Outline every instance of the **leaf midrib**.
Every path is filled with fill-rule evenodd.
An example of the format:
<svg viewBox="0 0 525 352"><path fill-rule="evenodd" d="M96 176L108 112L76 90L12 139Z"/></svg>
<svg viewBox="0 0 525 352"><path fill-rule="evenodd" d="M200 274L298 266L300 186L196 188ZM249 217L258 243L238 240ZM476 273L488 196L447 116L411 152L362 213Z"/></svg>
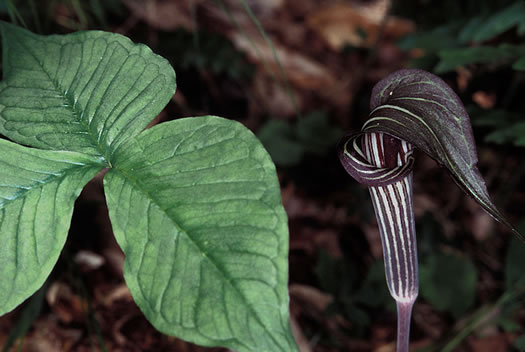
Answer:
<svg viewBox="0 0 525 352"><path fill-rule="evenodd" d="M71 111L73 115L78 121L85 129L87 133L93 144L100 153L104 160L110 168L112 167L109 154L107 148L103 143L102 145L96 136L95 130L93 131L90 124L85 122L82 117L82 113L77 110L76 106L75 101L67 92L63 90L59 84L43 66L37 55L28 47L25 44L24 40L20 39L19 43L33 58L41 69L45 74L56 90L66 102L67 106L71 107ZM13 36L17 36L19 34L15 32Z"/></svg>
<svg viewBox="0 0 525 352"><path fill-rule="evenodd" d="M173 224L180 233L184 234L191 243L203 254L208 254L190 235L189 232L185 231L170 215L169 213L152 194L142 187L137 179L128 174L125 169L113 167L114 172L119 173L141 192L164 213L167 218L171 220ZM264 327L268 334L275 344L275 345L283 347L281 343L274 338L274 336L270 333L271 331L263 322L259 315L253 308L244 295L230 279L217 263L210 256L206 255L207 259L220 274L224 279L235 291L242 299L244 303L260 325ZM235 338L238 342L242 344L242 342ZM149 306L149 302L147 299L146 301Z"/></svg>
<svg viewBox="0 0 525 352"><path fill-rule="evenodd" d="M79 170L79 169L91 167L100 167L101 170L105 165L99 165L95 163L91 164L87 163L85 164L72 164L73 166L64 170L58 174L51 174L47 177L41 180L37 181L33 183L27 188L21 188L14 184L12 185L1 185L4 186L10 186L15 187L20 189L13 198L3 198L5 201L0 200L0 209L4 208L14 201L25 196L27 193L45 186L52 182L68 177L70 172Z"/></svg>

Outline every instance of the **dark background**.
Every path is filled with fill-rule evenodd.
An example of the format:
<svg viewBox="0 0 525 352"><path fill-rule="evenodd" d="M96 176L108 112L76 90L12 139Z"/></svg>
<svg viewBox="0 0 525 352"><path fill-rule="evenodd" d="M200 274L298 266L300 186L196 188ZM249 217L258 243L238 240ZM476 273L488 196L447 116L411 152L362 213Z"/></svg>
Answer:
<svg viewBox="0 0 525 352"><path fill-rule="evenodd" d="M169 60L177 72L178 91L155 123L188 116L217 115L240 121L258 135L276 163L290 228L290 290L292 323L302 352L365 351L395 351L396 316L394 303L386 288L379 235L367 189L349 177L338 162L334 146L345 131L359 129L367 114L371 87L386 75L402 67L419 67L438 74L456 91L469 111L478 147L479 166L495 203L525 233L525 148L525 1L380 0L362 1L309 0L0 0L0 17L42 34L98 29L120 33L145 44ZM420 267L420 295L413 312L411 351L512 351L525 349L525 281L521 280L525 259L525 246L459 190L445 170L421 153L417 153L414 175L415 206ZM10 351L223 351L198 347L155 331L136 307L122 279L123 254L113 238L99 176L87 185L76 204L68 241L48 283L21 307L0 318L0 345Z"/></svg>

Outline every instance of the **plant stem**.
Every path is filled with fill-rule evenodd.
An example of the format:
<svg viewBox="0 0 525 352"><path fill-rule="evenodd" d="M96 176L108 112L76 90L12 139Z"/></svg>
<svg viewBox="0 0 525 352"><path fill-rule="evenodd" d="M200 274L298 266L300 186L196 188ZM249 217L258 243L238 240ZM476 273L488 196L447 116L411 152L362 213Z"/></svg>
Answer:
<svg viewBox="0 0 525 352"><path fill-rule="evenodd" d="M412 309L415 299L411 302L397 302L397 318L398 322L397 331L397 352L408 352L409 345L410 327Z"/></svg>

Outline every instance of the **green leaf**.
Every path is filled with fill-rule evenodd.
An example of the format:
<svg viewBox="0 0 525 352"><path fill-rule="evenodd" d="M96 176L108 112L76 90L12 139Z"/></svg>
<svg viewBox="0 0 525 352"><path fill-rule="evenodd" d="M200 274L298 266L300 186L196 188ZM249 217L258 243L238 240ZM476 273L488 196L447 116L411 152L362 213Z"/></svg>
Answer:
<svg viewBox="0 0 525 352"><path fill-rule="evenodd" d="M384 132L414 145L437 161L441 165L447 168L456 182L465 192L471 196L493 217L507 226L521 239L525 241L524 237L517 231L513 227L491 201L484 181L476 166L478 161L475 143L469 117L459 98L454 92L442 79L425 71L414 69L403 69L395 72L377 83L373 90L370 105L372 111L369 118L363 127L363 132Z"/></svg>
<svg viewBox="0 0 525 352"><path fill-rule="evenodd" d="M209 32L201 30L191 31L181 28L167 32L159 32L159 42L164 44L159 49L159 53L167 58L172 62L176 69L181 68L187 70L188 68L202 70L207 70L211 71L216 75L223 75L226 77L234 79L251 79L255 70L255 66L247 60L246 55L236 49L230 40L226 37L216 32ZM142 1L136 1L137 6L142 6L143 11L147 11L147 3ZM198 38L198 45L196 45L195 40L196 35Z"/></svg>
<svg viewBox="0 0 525 352"><path fill-rule="evenodd" d="M431 304L435 309L452 313L455 318L459 318L464 313L474 304L476 295L477 272L475 267L468 257L461 257L456 255L439 253L429 256L420 266L420 276L421 296Z"/></svg>
<svg viewBox="0 0 525 352"><path fill-rule="evenodd" d="M519 71L525 71L525 57L521 57L513 63L512 68Z"/></svg>
<svg viewBox="0 0 525 352"><path fill-rule="evenodd" d="M496 47L488 46L484 46L461 48L446 49L439 52L440 61L434 70L437 73L443 73L453 71L456 67L478 63L483 63L504 62L513 59L515 56L516 49L507 45L505 46Z"/></svg>
<svg viewBox="0 0 525 352"><path fill-rule="evenodd" d="M342 130L331 123L325 111L313 111L298 120L296 127L298 140L302 143L306 151L316 155L323 155L328 151L332 151L334 146L343 134Z"/></svg>
<svg viewBox="0 0 525 352"><path fill-rule="evenodd" d="M59 152L31 149L0 139L0 215L0 276L2 284L0 286L0 315L10 311L36 291L45 281L56 262L64 244L69 227L74 203L83 187L103 166L101 159L71 152Z"/></svg>
<svg viewBox="0 0 525 352"><path fill-rule="evenodd" d="M299 164L303 158L306 151L301 142L296 139L296 132L293 126L289 122L278 120L269 120L259 131L258 136L261 141L270 154L275 163L278 165L286 167L295 166Z"/></svg>
<svg viewBox="0 0 525 352"><path fill-rule="evenodd" d="M352 299L343 299L342 304L342 309L338 309L334 313L334 315L338 313L343 310L346 316L352 323L352 330L357 329L358 331L365 327L368 327L372 322L369 313L358 306L355 303Z"/></svg>
<svg viewBox="0 0 525 352"><path fill-rule="evenodd" d="M518 146L525 146L525 122L521 121L522 115L519 113L502 109L493 109L487 110L479 108L471 108L470 111L473 121L473 126L490 127L490 131L483 140L489 143L504 144L509 143Z"/></svg>
<svg viewBox="0 0 525 352"><path fill-rule="evenodd" d="M525 146L525 122L518 122L497 129L492 132L485 137L485 141L488 142L500 144L511 143L517 146Z"/></svg>
<svg viewBox="0 0 525 352"><path fill-rule="evenodd" d="M390 311L395 311L396 307L395 302L392 298L388 290L386 283L384 260L378 260L373 263L368 270L366 277L360 289L355 293L355 301L363 304L369 307L375 308L384 307Z"/></svg>
<svg viewBox="0 0 525 352"><path fill-rule="evenodd" d="M400 39L396 44L403 50L408 50L417 48L425 50L426 53L436 52L443 49L457 47L459 44L456 37L458 32L463 24L463 21L454 21L454 22L439 26L431 30L413 33L405 36Z"/></svg>
<svg viewBox="0 0 525 352"><path fill-rule="evenodd" d="M350 296L355 282L357 278L356 275L355 267L346 262L344 259L332 257L326 250L321 250L314 270L317 280L319 283L322 290L332 295L337 299Z"/></svg>
<svg viewBox="0 0 525 352"><path fill-rule="evenodd" d="M215 117L199 117L176 120L156 126L125 143L115 152L113 167L105 176L105 192L115 237L126 255L124 268L126 281L137 304L156 328L163 332L206 346L222 345L240 351L297 351L289 326L287 283L287 260L288 244L287 219L282 204L275 169L267 153L251 132L238 123Z"/></svg>
<svg viewBox="0 0 525 352"><path fill-rule="evenodd" d="M520 351L521 351L525 350L525 334L523 335L522 335L513 341L513 346L519 350Z"/></svg>
<svg viewBox="0 0 525 352"><path fill-rule="evenodd" d="M525 267L525 247L519 242L517 238L513 237L510 241L507 250L505 261L505 286L507 290L511 290L517 288L516 286L525 284L525 276L523 271L523 267ZM518 227L521 231L525 230L525 221L523 221Z"/></svg>
<svg viewBox="0 0 525 352"><path fill-rule="evenodd" d="M23 339L39 316L45 299L48 286L49 286L47 281L38 291L29 298L21 310L20 314L17 318L16 322L11 326L9 334L3 343L2 351L5 352L10 351L12 347L19 338L23 341Z"/></svg>
<svg viewBox="0 0 525 352"><path fill-rule="evenodd" d="M80 32L67 35L40 36L2 21L0 25L2 35L4 80L0 86L0 133L17 142L39 148L46 149L75 151L102 156L109 161L114 150L125 140L138 134L162 109L173 95L175 90L175 73L166 60L152 53L148 47L135 44L124 36L97 31Z"/></svg>
<svg viewBox="0 0 525 352"><path fill-rule="evenodd" d="M470 109L470 115L472 118L472 122L473 126L486 127L499 128L508 126L510 122L514 120L518 120L521 118L521 114L520 114L503 109L492 109L488 110L477 107L471 106Z"/></svg>
<svg viewBox="0 0 525 352"><path fill-rule="evenodd" d="M292 123L279 120L269 120L261 129L258 134L261 141L267 149L276 164L289 167L298 165L307 154L319 155L321 156L332 150L334 145L342 135L342 131L337 127L331 124L325 111L314 111L299 119L296 123Z"/></svg>
<svg viewBox="0 0 525 352"><path fill-rule="evenodd" d="M472 41L479 31L479 29L483 24L487 22L487 15L482 15L478 16L475 16L469 19L460 31L458 36L458 40L462 43L467 43Z"/></svg>
<svg viewBox="0 0 525 352"><path fill-rule="evenodd" d="M505 32L518 25L518 33L522 35L525 28L525 3L522 1L517 1L491 16L486 20L481 23L476 32L472 37L472 41L479 42L484 41L496 37L496 36Z"/></svg>

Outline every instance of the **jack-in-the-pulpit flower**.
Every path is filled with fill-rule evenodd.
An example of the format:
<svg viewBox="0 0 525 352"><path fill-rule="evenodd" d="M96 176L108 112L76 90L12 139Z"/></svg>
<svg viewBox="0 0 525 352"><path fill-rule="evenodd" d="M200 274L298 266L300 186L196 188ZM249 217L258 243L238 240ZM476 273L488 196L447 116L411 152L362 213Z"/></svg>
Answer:
<svg viewBox="0 0 525 352"><path fill-rule="evenodd" d="M339 158L345 169L352 177L369 188L381 236L387 285L392 297L396 300L398 313L397 352L408 352L411 310L418 293L418 273L417 252L412 194L412 184L413 146L419 148L447 169L460 187L477 201L490 215L507 226L525 243L524 237L512 227L490 200L484 181L476 167L477 156L470 120L460 100L451 88L437 76L418 69L404 69L387 76L374 87L370 104L371 113L360 132L347 135L341 141L338 148Z"/></svg>

